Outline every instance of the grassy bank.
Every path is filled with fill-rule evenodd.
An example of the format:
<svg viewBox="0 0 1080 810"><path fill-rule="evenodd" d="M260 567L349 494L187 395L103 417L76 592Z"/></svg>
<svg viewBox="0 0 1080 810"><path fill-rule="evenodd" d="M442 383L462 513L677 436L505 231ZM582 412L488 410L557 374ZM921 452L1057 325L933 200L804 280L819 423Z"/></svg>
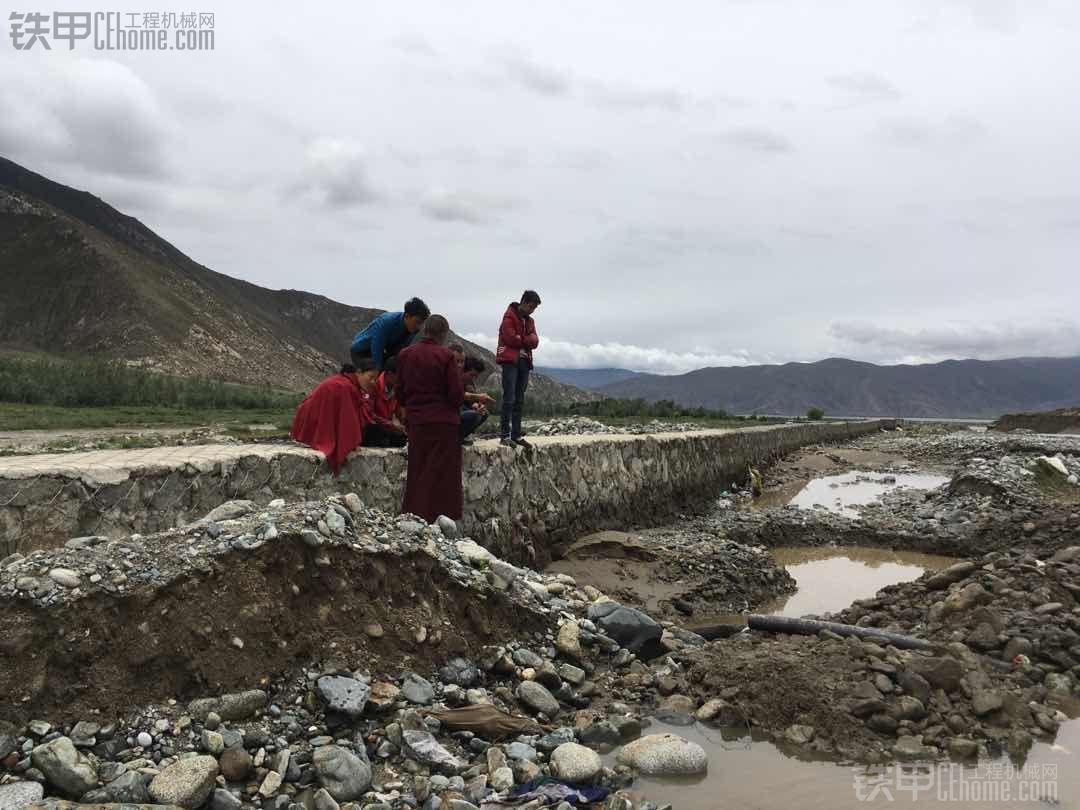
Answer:
<svg viewBox="0 0 1080 810"><path fill-rule="evenodd" d="M191 427L222 425L239 435L246 433L246 426L250 424L274 424L286 432L293 416L293 408L239 409L120 406L86 407L68 407L49 405L32 405L0 402L0 430L60 430L106 428Z"/></svg>

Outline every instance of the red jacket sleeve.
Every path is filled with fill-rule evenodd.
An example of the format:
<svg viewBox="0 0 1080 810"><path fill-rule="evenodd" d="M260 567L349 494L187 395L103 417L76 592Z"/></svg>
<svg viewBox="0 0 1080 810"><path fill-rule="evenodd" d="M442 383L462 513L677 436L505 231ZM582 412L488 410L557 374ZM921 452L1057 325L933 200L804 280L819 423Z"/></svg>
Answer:
<svg viewBox="0 0 1080 810"><path fill-rule="evenodd" d="M457 409L461 408L464 401L464 384L456 361L452 356L447 366L448 401L450 405Z"/></svg>
<svg viewBox="0 0 1080 810"><path fill-rule="evenodd" d="M523 342L518 332L518 325L510 310L504 314L500 327L499 334L499 344L514 349L519 349L523 348Z"/></svg>
<svg viewBox="0 0 1080 810"><path fill-rule="evenodd" d="M531 318L527 323L523 343L524 343L524 347L531 350L537 348L539 344L538 336Z"/></svg>

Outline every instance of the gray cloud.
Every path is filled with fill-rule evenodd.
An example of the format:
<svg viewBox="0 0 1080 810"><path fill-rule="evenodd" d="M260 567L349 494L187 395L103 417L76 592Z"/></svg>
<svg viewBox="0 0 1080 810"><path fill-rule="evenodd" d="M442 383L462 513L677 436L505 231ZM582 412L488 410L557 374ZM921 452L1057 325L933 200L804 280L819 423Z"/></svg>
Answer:
<svg viewBox="0 0 1080 810"><path fill-rule="evenodd" d="M830 335L840 340L862 346L929 359L976 357L987 359L1021 356L1065 356L1080 355L1080 323L1061 319L1049 319L1027 323L1005 322L967 322L912 329L888 327L861 321L835 322L830 327Z"/></svg>
<svg viewBox="0 0 1080 810"><path fill-rule="evenodd" d="M880 123L876 136L888 144L908 148L924 148L953 149L964 148L987 136L987 128L978 120L970 116L953 114L939 121L925 121L912 118L894 118Z"/></svg>
<svg viewBox="0 0 1080 810"><path fill-rule="evenodd" d="M420 211L429 218L444 222L474 225L490 225L500 214L517 208L517 202L508 198L466 194L460 191L441 189L433 189L424 195L419 204Z"/></svg>
<svg viewBox="0 0 1080 810"><path fill-rule="evenodd" d="M127 66L107 59L79 59L34 63L14 59L4 72L5 78L0 91L0 151L12 154L27 154L36 160L80 166L94 173L136 177L165 177L169 172L166 114L147 84Z"/></svg>
<svg viewBox="0 0 1080 810"><path fill-rule="evenodd" d="M867 71L858 71L849 73L833 75L826 79L827 84L846 95L849 101L848 106L897 101L901 99L903 95L894 84L880 75Z"/></svg>
<svg viewBox="0 0 1080 810"><path fill-rule="evenodd" d="M784 136L766 129L747 127L730 129L720 135L719 139L725 143L735 147L749 151L767 154L778 154L793 151L793 144Z"/></svg>
<svg viewBox="0 0 1080 810"><path fill-rule="evenodd" d="M656 109L671 112L681 111L688 104L688 100L683 94L671 89L647 89L598 83L592 83L588 90L587 99L598 106L616 109Z"/></svg>
<svg viewBox="0 0 1080 810"><path fill-rule="evenodd" d="M320 137L310 143L305 154L303 176L288 187L286 193L290 196L297 194L331 209L343 209L374 202L382 197L370 180L366 150L356 142L344 138Z"/></svg>
<svg viewBox="0 0 1080 810"><path fill-rule="evenodd" d="M563 96L571 91L571 79L562 72L536 62L521 53L509 52L502 56L501 63L508 76L519 85L530 92L548 96Z"/></svg>

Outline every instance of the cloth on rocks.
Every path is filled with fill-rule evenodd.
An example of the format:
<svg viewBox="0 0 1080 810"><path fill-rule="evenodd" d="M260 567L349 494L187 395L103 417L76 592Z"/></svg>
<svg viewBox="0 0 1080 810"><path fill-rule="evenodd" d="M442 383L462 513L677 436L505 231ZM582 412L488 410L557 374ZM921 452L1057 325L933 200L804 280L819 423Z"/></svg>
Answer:
<svg viewBox="0 0 1080 810"><path fill-rule="evenodd" d="M297 409L290 432L291 438L324 454L328 464L336 476L345 459L351 451L361 444L363 435L362 418L363 401L360 387L352 375L339 373L323 381L303 400Z"/></svg>
<svg viewBox="0 0 1080 810"><path fill-rule="evenodd" d="M603 801L610 792L607 788L595 785L579 785L548 777L542 777L511 789L503 794L496 794L487 798L481 806L481 810L495 810L499 808L515 806L538 800L538 807L556 806L564 801L574 805L586 805Z"/></svg>
<svg viewBox="0 0 1080 810"><path fill-rule="evenodd" d="M532 735L545 733L546 729L538 723L530 718L514 716L504 712L491 705L483 704L454 709L434 710L427 713L439 720L443 727L451 731L469 731L484 739L496 739L508 736L526 734Z"/></svg>

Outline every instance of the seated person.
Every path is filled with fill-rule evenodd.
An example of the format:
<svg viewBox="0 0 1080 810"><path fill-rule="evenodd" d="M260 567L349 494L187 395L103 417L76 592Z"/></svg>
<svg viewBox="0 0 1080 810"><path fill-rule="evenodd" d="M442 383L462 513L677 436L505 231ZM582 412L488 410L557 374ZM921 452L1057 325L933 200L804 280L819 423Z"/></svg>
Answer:
<svg viewBox="0 0 1080 810"><path fill-rule="evenodd" d="M383 372L378 376L371 394L375 415L392 426L402 434L406 434L406 415L404 406L400 403L397 390L397 362L396 357L388 357L384 363Z"/></svg>
<svg viewBox="0 0 1080 810"><path fill-rule="evenodd" d="M476 391L476 380L486 372L486 365L480 358L472 357L467 357L463 359L462 377L465 384L465 402L460 414L461 422L461 440L463 445L468 446L473 442L469 437L489 416L486 404L493 404L494 400L491 396Z"/></svg>
<svg viewBox="0 0 1080 810"><path fill-rule="evenodd" d="M340 372L321 382L298 406L290 431L290 437L324 454L328 464L336 475L348 454L361 444L364 434L365 410L371 407L365 404L365 391L374 384L375 376L374 363L368 358L361 362L361 369L349 364L344 365Z"/></svg>
<svg viewBox="0 0 1080 810"><path fill-rule="evenodd" d="M376 380L374 361L370 358L358 358L359 367L349 364L344 365L339 373L324 380L298 406L290 432L291 438L323 453L335 476L350 452L359 446L404 446L406 442L404 431L376 415L371 394Z"/></svg>

